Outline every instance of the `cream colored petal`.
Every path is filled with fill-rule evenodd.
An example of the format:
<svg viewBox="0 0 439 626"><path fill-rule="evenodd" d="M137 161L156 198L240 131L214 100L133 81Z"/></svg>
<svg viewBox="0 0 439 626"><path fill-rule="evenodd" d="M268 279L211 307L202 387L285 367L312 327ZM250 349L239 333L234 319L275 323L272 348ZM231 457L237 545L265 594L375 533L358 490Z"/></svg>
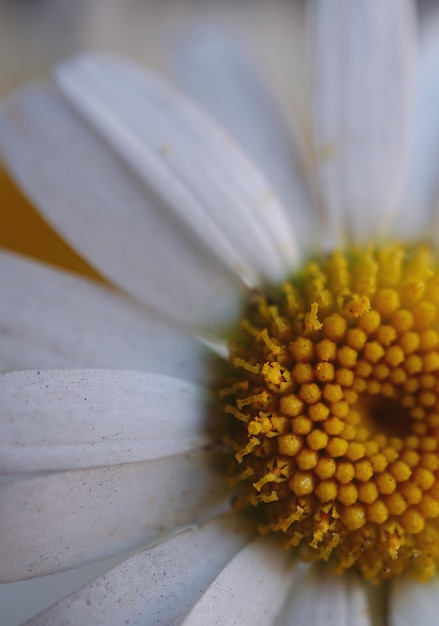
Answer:
<svg viewBox="0 0 439 626"><path fill-rule="evenodd" d="M125 623L147 626L172 625L179 626L190 608L248 539L249 533L245 526L234 517L226 516L176 536L147 551L138 554L28 622L28 626L44 626L90 624L97 626L118 626Z"/></svg>
<svg viewBox="0 0 439 626"><path fill-rule="evenodd" d="M212 363L211 354L197 339L125 297L105 287L16 255L5 252L0 254L0 283L3 287L0 302L0 361L4 368L13 369L69 367L97 367L144 370L206 383L209 374L208 357Z"/></svg>
<svg viewBox="0 0 439 626"><path fill-rule="evenodd" d="M206 242L222 261L241 276L247 284L253 285L263 279L280 278L296 259L297 250L284 212L266 181L245 157L229 137L180 94L133 64L115 57L83 56L61 65L56 74L59 86L70 102L103 136L150 188L167 201L177 216Z"/></svg>
<svg viewBox="0 0 439 626"><path fill-rule="evenodd" d="M215 260L207 249L156 194L156 190L145 184L126 161L77 114L56 89L43 84L12 96L0 109L0 154L22 188L50 222L68 241L106 276L143 303L169 318L188 325L198 327L225 321L232 312L241 293L242 285L236 276ZM174 180L171 173L166 183L172 186Z"/></svg>
<svg viewBox="0 0 439 626"><path fill-rule="evenodd" d="M169 534L189 525L196 524L215 515L225 504L224 480L215 466L219 458L211 451L195 451L183 455L143 462L30 476L19 476L12 480L0 482L0 581L5 582L35 577L74 567L135 548L156 543Z"/></svg>
<svg viewBox="0 0 439 626"><path fill-rule="evenodd" d="M184 626L197 626L201 624L208 624L226 626L237 624L244 626L265 626L273 623L285 600L295 574L294 562L289 552L283 550L277 542L270 537L259 537L240 551L226 566L195 605L183 623Z"/></svg>
<svg viewBox="0 0 439 626"><path fill-rule="evenodd" d="M389 626L431 626L437 623L439 612L439 580L435 579L427 583L418 583L406 577L403 577L394 581L390 587L389 602Z"/></svg>
<svg viewBox="0 0 439 626"><path fill-rule="evenodd" d="M354 239L363 241L381 230L399 206L408 165L412 119L411 112L416 33L413 4L411 0L370 0L364 2L313 0L310 4L310 22L313 51L312 81L316 150L319 166L318 174L323 200L336 240L348 232Z"/></svg>
<svg viewBox="0 0 439 626"><path fill-rule="evenodd" d="M283 106L275 99L274 94L270 89L268 80L236 39L231 34L208 22L202 22L190 27L180 35L171 52L170 66L177 82L186 92L229 131L266 176L288 211L295 233L300 234L297 238L300 249L307 253L317 240L317 215L313 208L307 184L303 139L299 134L299 126L288 119Z"/></svg>
<svg viewBox="0 0 439 626"><path fill-rule="evenodd" d="M8 474L79 469L145 461L184 453L211 443L207 393L203 389L189 382L156 374L127 371L107 370L30 370L0 373L0 384L2 436L0 440L0 472Z"/></svg>

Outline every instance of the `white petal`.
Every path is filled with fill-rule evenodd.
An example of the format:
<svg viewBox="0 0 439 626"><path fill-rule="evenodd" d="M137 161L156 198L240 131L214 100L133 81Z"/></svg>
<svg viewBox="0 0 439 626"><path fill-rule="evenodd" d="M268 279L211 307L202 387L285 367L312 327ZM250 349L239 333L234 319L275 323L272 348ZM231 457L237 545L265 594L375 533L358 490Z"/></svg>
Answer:
<svg viewBox="0 0 439 626"><path fill-rule="evenodd" d="M230 139L193 105L163 83L127 62L117 58L84 56L60 66L56 75L61 89L73 105L80 111L156 193L165 199L182 220L209 245L213 251L249 284L253 285L262 278L280 278L295 259L296 248L282 208L278 203L267 183L240 152Z"/></svg>
<svg viewBox="0 0 439 626"><path fill-rule="evenodd" d="M57 91L46 85L24 91L5 102L0 112L0 153L23 189L35 204L68 241L105 275L140 300L170 318L195 326L212 316L212 324L230 312L241 288L237 277L220 265L185 226L168 209L123 160L71 108Z"/></svg>
<svg viewBox="0 0 439 626"><path fill-rule="evenodd" d="M118 626L125 623L147 626L165 625L180 625L188 611L227 563L248 539L248 531L233 518L225 517L205 524L201 527L178 535L146 552L138 554L30 621L29 626L43 626L90 624L97 626Z"/></svg>
<svg viewBox="0 0 439 626"><path fill-rule="evenodd" d="M0 472L15 473L77 469L149 460L184 453L212 442L208 432L212 425L208 420L207 397L201 388L189 382L161 375L128 371L100 370L31 370L0 373L1 420L2 436L0 442Z"/></svg>
<svg viewBox="0 0 439 626"><path fill-rule="evenodd" d="M287 209L294 225L295 232L300 234L299 247L309 253L310 241L316 241L316 216L311 209L311 201L305 179L305 160L297 128L288 121L285 113L270 91L267 82L231 35L208 23L201 23L188 29L177 41L172 54L173 72L179 85L230 132L264 173Z"/></svg>
<svg viewBox="0 0 439 626"><path fill-rule="evenodd" d="M336 575L324 567L310 566L305 569L302 577L293 588L288 600L288 604L285 608L282 617L277 624L294 624L294 626L363 626L372 626L367 598L364 585L353 573L343 576Z"/></svg>
<svg viewBox="0 0 439 626"><path fill-rule="evenodd" d="M6 328L0 328L0 370L21 369L34 369L40 366L50 368L65 368L78 366L73 357L54 352L49 344L41 345L35 345L32 340L15 333L11 326L16 327L9 316Z"/></svg>
<svg viewBox="0 0 439 626"><path fill-rule="evenodd" d="M333 229L344 236L343 225L354 239L364 240L377 233L397 207L403 191L410 147L411 107L415 30L412 0L371 0L364 2L314 0L311 4L311 26L314 51L313 68L313 97L317 154L322 196Z"/></svg>
<svg viewBox="0 0 439 626"><path fill-rule="evenodd" d="M271 624L278 613L286 597L295 572L294 563L289 552L283 550L278 542L269 537L259 537L240 551L219 575L192 610L184 622L184 626L197 626L201 624L229 625L234 624L254 626Z"/></svg>
<svg viewBox="0 0 439 626"><path fill-rule="evenodd" d="M427 583L418 583L408 578L401 578L394 581L390 587L389 602L389 626L431 626L437 623L439 608L439 580L435 579Z"/></svg>
<svg viewBox="0 0 439 626"><path fill-rule="evenodd" d="M2 287L0 302L0 362L9 369L71 367L98 367L145 370L204 382L208 379L207 353L198 340L114 291L86 280L12 254L0 253L0 283Z"/></svg>
<svg viewBox="0 0 439 626"><path fill-rule="evenodd" d="M124 555L119 555L93 562L83 566L50 575L14 582L0 584L0 605L2 609L2 626L18 626L61 599L74 592L80 587L95 579L117 565L124 559Z"/></svg>
<svg viewBox="0 0 439 626"><path fill-rule="evenodd" d="M434 229L437 233L438 227L437 210L439 206L439 53L439 16L436 12L427 20L421 33L419 56L419 69L415 93L416 97L416 103L414 123L414 142L411 158L410 170L404 202L404 213L397 225L398 231L407 237L431 235Z"/></svg>
<svg viewBox="0 0 439 626"><path fill-rule="evenodd" d="M219 461L213 452L195 451L184 455L144 462L26 477L0 483L0 582L18 580L60 571L144 545L155 543L173 531L201 521L208 516L212 516L224 502L224 480L214 465Z"/></svg>

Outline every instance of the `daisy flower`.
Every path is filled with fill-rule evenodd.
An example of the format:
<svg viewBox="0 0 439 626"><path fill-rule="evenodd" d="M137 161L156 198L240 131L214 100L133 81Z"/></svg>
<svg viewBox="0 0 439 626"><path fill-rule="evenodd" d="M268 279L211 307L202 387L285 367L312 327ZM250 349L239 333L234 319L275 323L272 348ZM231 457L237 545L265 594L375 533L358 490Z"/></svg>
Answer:
<svg viewBox="0 0 439 626"><path fill-rule="evenodd" d="M2 397L0 558L2 582L44 576L125 552L127 560L32 619L31 624L201 624L371 624L380 619L372 595L385 603L389 625L433 623L437 610L436 564L439 558L438 428L439 298L432 206L434 170L424 165L439 148L424 112L438 80L429 55L417 74L415 9L408 0L358 2L317 0L310 5L313 159L299 159L301 143L291 144L290 128L277 116L259 84L230 49L206 42L199 72L196 50L188 47L184 84L233 131L266 176L262 175L228 135L174 89L121 59L86 55L60 65L52 82L33 86L7 99L0 110L0 149L6 168L46 219L109 282L99 285L4 251L0 257L2 358L9 369L0 379ZM244 117L201 82L207 77L232 79L247 99ZM416 84L427 100L411 105ZM422 123L410 144L413 119ZM223 473L235 491L233 502Z"/></svg>

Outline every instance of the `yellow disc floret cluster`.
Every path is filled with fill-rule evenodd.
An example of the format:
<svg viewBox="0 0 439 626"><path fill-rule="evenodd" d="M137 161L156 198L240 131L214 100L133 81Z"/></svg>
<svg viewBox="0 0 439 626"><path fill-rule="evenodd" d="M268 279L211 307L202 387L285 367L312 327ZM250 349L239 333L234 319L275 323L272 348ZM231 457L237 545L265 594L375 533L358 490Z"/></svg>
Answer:
<svg viewBox="0 0 439 626"><path fill-rule="evenodd" d="M309 262L292 279L276 289L254 294L244 313L238 336L230 342L230 376L220 393L230 424L225 441L235 451L230 483L239 486L237 507L256 506L261 514L260 532L277 531L283 535L287 547L297 547L302 557L328 561L340 572L355 565L365 578L377 583L410 570L419 579L426 580L435 574L439 558L439 263L427 246L407 248L397 243L333 254L321 260Z"/></svg>

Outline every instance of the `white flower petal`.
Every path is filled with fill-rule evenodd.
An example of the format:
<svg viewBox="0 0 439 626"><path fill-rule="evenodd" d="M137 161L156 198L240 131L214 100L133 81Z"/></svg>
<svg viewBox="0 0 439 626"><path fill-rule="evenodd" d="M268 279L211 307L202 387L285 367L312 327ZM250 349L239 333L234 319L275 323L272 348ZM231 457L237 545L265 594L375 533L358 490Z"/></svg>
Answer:
<svg viewBox="0 0 439 626"><path fill-rule="evenodd" d="M240 551L230 562L211 585L183 622L184 626L197 626L201 624L211 624L228 626L234 624L254 626L271 624L278 613L288 593L295 571L294 561L289 552L282 550L278 543L271 537L259 537Z"/></svg>
<svg viewBox="0 0 439 626"><path fill-rule="evenodd" d="M0 584L0 605L2 609L2 626L21 626L23 623L84 585L90 582L119 564L130 555L120 554L69 570L45 576L14 582Z"/></svg>
<svg viewBox="0 0 439 626"><path fill-rule="evenodd" d="M437 623L439 608L439 581L437 578L427 583L418 583L408 578L404 577L396 580L391 584L389 596L389 626L431 626Z"/></svg>
<svg viewBox="0 0 439 626"><path fill-rule="evenodd" d="M0 482L0 582L18 580L60 571L144 545L155 543L171 532L215 515L224 504L224 480L214 465L219 461L213 451L195 451L188 454L150 461L83 470L67 471Z"/></svg>
<svg viewBox="0 0 439 626"><path fill-rule="evenodd" d="M130 300L105 287L13 254L0 252L0 283L3 287L0 302L0 363L9 369L72 367L101 367L123 369L147 370L204 383L208 377L206 358L208 352L197 339Z"/></svg>
<svg viewBox="0 0 439 626"><path fill-rule="evenodd" d="M277 626L292 624L296 626L366 626L372 626L365 588L363 582L358 579L354 573L350 573L344 576L338 576L323 566L310 566L305 569L303 574L290 593L288 602L279 621Z"/></svg>
<svg viewBox="0 0 439 626"><path fill-rule="evenodd" d="M55 368L74 367L78 365L72 356L55 353L50 345L35 345L32 341L15 333L11 328L11 321L10 317L6 328L0 328L0 370L21 369L35 369L40 366L44 368Z"/></svg>
<svg viewBox="0 0 439 626"><path fill-rule="evenodd" d="M403 191L410 147L411 105L415 34L413 5L411 0L370 0L363 2L314 0L311 4L311 24L314 49L313 70L313 97L317 154L322 195L332 227L336 229L335 236L340 235L340 228L347 227L348 233L356 239L364 240L377 233L397 207Z"/></svg>
<svg viewBox="0 0 439 626"><path fill-rule="evenodd" d="M77 469L149 460L183 453L211 443L208 430L213 424L206 423L207 397L201 388L189 382L157 374L109 370L31 370L0 373L0 384L2 436L0 442L0 472L15 473Z"/></svg>
<svg viewBox="0 0 439 626"><path fill-rule="evenodd" d="M280 103L276 102L264 78L251 63L238 43L232 36L209 23L201 23L188 29L177 41L172 56L173 72L179 85L233 135L266 176L287 209L293 223L295 232L300 234L299 246L309 252L311 242L316 242L316 220L305 178L305 160L297 128L288 121Z"/></svg>
<svg viewBox="0 0 439 626"><path fill-rule="evenodd" d="M23 189L59 232L106 276L144 303L170 318L188 324L199 324L212 316L212 324L230 313L234 302L241 292L241 284L235 276L213 258L211 254L168 209L122 159L72 109L55 89L42 85L22 92L6 101L0 111L0 153Z"/></svg>
<svg viewBox="0 0 439 626"><path fill-rule="evenodd" d="M59 66L56 76L60 87L69 100L131 166L150 188L166 200L175 212L214 252L249 284L253 285L263 278L279 278L296 258L296 249L289 226L283 211L265 180L224 133L207 118L190 102L156 78L123 60L109 57L83 56Z"/></svg>
<svg viewBox="0 0 439 626"><path fill-rule="evenodd" d="M125 623L147 626L172 625L179 626L190 608L249 537L247 529L234 517L227 516L207 523L199 528L185 532L133 557L28 622L28 626L43 626L90 624L97 626L118 626Z"/></svg>
<svg viewBox="0 0 439 626"><path fill-rule="evenodd" d="M415 93L416 97L416 103L414 125L414 142L411 158L410 169L403 206L404 212L397 224L398 232L406 236L414 237L434 234L432 230L438 231L437 209L439 205L439 63L439 15L436 13L427 20L421 33L419 55L419 69Z"/></svg>

